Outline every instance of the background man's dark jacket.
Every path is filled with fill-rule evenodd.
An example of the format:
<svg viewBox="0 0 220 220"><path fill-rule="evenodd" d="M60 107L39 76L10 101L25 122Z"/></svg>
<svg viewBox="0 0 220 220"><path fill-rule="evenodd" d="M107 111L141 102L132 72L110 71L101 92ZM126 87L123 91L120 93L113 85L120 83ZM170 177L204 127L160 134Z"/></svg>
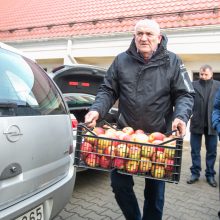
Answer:
<svg viewBox="0 0 220 220"><path fill-rule="evenodd" d="M195 91L195 95L194 102L193 112L190 125L190 132L198 134L204 134L204 125L205 111L206 107L204 103L205 101L204 102L203 88L200 82L200 80L197 80L192 82ZM208 121L207 119L208 125L208 134L211 135L216 135L216 133L212 125L212 115L214 100L217 92L220 86L220 82L215 80L212 80L212 84L211 89L208 100L208 106L207 110L208 114Z"/></svg>

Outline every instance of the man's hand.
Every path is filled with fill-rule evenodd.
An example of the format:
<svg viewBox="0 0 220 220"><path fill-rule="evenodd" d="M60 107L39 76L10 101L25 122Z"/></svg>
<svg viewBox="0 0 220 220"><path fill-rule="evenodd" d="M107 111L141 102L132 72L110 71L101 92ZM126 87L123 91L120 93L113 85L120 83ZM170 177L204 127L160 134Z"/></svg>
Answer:
<svg viewBox="0 0 220 220"><path fill-rule="evenodd" d="M85 123L87 123L87 125L90 129L91 128L96 126L96 121L97 121L99 117L99 113L96 111L89 111L85 116Z"/></svg>
<svg viewBox="0 0 220 220"><path fill-rule="evenodd" d="M184 137L186 133L186 123L180 119L179 118L175 118L172 124L172 130L177 130L176 135L180 137Z"/></svg>

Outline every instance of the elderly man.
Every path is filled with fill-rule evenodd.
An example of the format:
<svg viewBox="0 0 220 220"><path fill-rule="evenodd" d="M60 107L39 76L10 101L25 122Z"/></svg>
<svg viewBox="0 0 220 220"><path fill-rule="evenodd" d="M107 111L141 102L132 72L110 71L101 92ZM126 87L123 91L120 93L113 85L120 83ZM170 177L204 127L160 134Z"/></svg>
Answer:
<svg viewBox="0 0 220 220"><path fill-rule="evenodd" d="M166 49L167 40L165 36L161 35L159 26L157 22L149 19L138 21L134 29L134 37L127 51L118 55L113 62L107 72L104 81L99 90L94 103L85 117L85 122L91 127L95 126L98 119L102 119L115 102L119 99L119 108L118 127L121 128L129 125L135 129L142 129L149 133L156 131L164 132L172 130L178 130L177 135L185 136L186 125L191 115L194 91L186 70L179 57ZM127 220L137 220L141 219L141 214L135 194L133 190L134 182L132 176L120 174L115 169L111 174L111 184L117 202ZM165 182L151 179L145 179L145 186L144 195L145 199L143 211L143 219L152 220L162 220L164 202Z"/></svg>

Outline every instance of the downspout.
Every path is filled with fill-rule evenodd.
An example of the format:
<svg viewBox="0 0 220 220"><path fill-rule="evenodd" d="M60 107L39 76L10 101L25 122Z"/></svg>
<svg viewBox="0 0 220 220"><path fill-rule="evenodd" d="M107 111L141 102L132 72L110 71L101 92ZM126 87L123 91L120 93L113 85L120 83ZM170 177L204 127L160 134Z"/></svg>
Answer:
<svg viewBox="0 0 220 220"><path fill-rule="evenodd" d="M77 64L77 62L73 56L72 55L72 41L69 39L67 42L67 56L69 60L72 64Z"/></svg>

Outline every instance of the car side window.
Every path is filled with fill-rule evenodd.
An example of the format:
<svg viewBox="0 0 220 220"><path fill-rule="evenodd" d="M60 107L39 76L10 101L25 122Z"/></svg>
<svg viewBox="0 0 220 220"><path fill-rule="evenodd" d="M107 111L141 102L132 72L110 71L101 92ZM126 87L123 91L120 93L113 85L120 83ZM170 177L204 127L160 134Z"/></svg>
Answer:
<svg viewBox="0 0 220 220"><path fill-rule="evenodd" d="M37 115L66 114L66 110L65 105L58 91L55 86L39 66L32 61L19 55L13 53L2 49L0 51L0 62L1 60L0 71L0 116L9 116L14 115L14 116Z"/></svg>

